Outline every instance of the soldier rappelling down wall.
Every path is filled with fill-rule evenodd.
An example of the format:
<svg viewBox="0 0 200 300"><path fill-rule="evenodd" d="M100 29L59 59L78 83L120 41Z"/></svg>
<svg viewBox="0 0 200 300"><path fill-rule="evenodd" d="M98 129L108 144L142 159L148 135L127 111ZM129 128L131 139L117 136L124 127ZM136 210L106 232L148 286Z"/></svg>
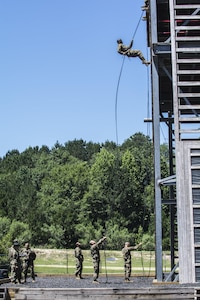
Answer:
<svg viewBox="0 0 200 300"><path fill-rule="evenodd" d="M118 46L118 53L122 55L126 55L128 57L138 57L143 61L141 62L147 66L151 63L145 59L141 51L140 50L132 49L131 50L133 43L133 39L131 42L129 46L124 45L122 40L121 39L117 40Z"/></svg>

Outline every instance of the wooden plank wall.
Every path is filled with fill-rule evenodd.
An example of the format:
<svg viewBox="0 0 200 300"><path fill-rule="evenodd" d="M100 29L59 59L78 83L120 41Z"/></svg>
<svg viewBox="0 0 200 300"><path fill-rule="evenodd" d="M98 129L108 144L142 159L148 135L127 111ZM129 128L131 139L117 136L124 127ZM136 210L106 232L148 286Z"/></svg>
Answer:
<svg viewBox="0 0 200 300"><path fill-rule="evenodd" d="M30 289L26 288L10 289L11 299L20 300L80 300L84 299L95 300L102 300L103 297L106 300L114 299L118 300L121 299L126 300L130 299L141 300L168 300L172 299L176 300L178 299L185 300L187 299L194 300L196 291L195 288L181 288L153 287L154 288L132 289L108 289L101 288L79 289L58 289L54 288L50 289L44 288L34 288Z"/></svg>
<svg viewBox="0 0 200 300"><path fill-rule="evenodd" d="M195 146L193 142L180 142L177 148L176 158L177 162L177 168L176 172L177 176L177 181L176 185L177 189L177 210L178 232L179 258L179 281L181 284L188 283L195 283L196 279L195 278L194 251L194 232L193 227L192 208L191 185L191 164L190 162L191 158L190 154L191 148Z"/></svg>

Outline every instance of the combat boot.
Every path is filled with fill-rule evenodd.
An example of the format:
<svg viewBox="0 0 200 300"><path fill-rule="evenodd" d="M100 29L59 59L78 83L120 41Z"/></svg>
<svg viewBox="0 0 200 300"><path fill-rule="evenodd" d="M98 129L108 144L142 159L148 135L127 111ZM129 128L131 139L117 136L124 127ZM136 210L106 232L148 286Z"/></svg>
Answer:
<svg viewBox="0 0 200 300"><path fill-rule="evenodd" d="M143 60L143 62L141 62L147 66L151 64L151 62L149 61Z"/></svg>

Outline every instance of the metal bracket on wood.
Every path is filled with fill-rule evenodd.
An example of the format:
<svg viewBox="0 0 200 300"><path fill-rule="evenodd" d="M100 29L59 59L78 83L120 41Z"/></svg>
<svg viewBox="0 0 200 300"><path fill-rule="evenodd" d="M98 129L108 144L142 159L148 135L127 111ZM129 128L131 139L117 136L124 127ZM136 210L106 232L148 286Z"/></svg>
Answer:
<svg viewBox="0 0 200 300"><path fill-rule="evenodd" d="M179 262L178 262L171 271L168 275L165 280L165 282L168 282L173 281L171 279L173 275L174 275L176 270L179 266ZM176 274L175 278L174 278L173 282L177 282L179 278L179 274Z"/></svg>

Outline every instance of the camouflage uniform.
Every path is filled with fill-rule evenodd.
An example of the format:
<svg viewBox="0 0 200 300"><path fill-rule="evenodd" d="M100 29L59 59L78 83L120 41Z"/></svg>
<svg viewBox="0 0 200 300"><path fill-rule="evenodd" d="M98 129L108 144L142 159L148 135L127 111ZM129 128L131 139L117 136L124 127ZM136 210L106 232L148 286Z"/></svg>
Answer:
<svg viewBox="0 0 200 300"><path fill-rule="evenodd" d="M82 275L83 263L84 259L81 248L80 246L82 245L78 242L77 241L76 246L74 253L76 260L76 270L75 275L77 279L82 279Z"/></svg>
<svg viewBox="0 0 200 300"><path fill-rule="evenodd" d="M125 281L128 282L130 281L131 271L131 251L135 250L138 247L132 246L131 247L129 242L127 242L126 241L125 246L122 250L122 254L124 259L124 267L125 277Z"/></svg>
<svg viewBox="0 0 200 300"><path fill-rule="evenodd" d="M151 63L150 62L145 60L145 59L141 51L140 50L132 49L131 50L133 43L133 39L128 47L124 45L122 40L120 38L118 41L117 39L118 47L118 53L122 55L125 55L129 57L138 57L143 61L141 62L147 66Z"/></svg>
<svg viewBox="0 0 200 300"><path fill-rule="evenodd" d="M103 242L106 238L107 237L105 237L101 238L98 242L96 242L93 240L90 241L90 245L91 255L93 260L94 272L93 277L93 281L98 283L97 278L98 280L99 274L99 270L100 258L100 254L99 247Z"/></svg>
<svg viewBox="0 0 200 300"><path fill-rule="evenodd" d="M24 277L24 282L26 282L28 271L30 268L30 273L33 283L35 280L34 263L34 261L36 257L36 255L34 251L32 251L29 245L29 243L27 243L26 242L25 247L22 252L22 258L23 264L22 262Z"/></svg>
<svg viewBox="0 0 200 300"><path fill-rule="evenodd" d="M21 270L22 272L21 264L19 248L19 244L18 241L15 240L13 243L12 247L9 250L10 270L11 268L11 282L16 284L18 280L18 283L21 283Z"/></svg>

